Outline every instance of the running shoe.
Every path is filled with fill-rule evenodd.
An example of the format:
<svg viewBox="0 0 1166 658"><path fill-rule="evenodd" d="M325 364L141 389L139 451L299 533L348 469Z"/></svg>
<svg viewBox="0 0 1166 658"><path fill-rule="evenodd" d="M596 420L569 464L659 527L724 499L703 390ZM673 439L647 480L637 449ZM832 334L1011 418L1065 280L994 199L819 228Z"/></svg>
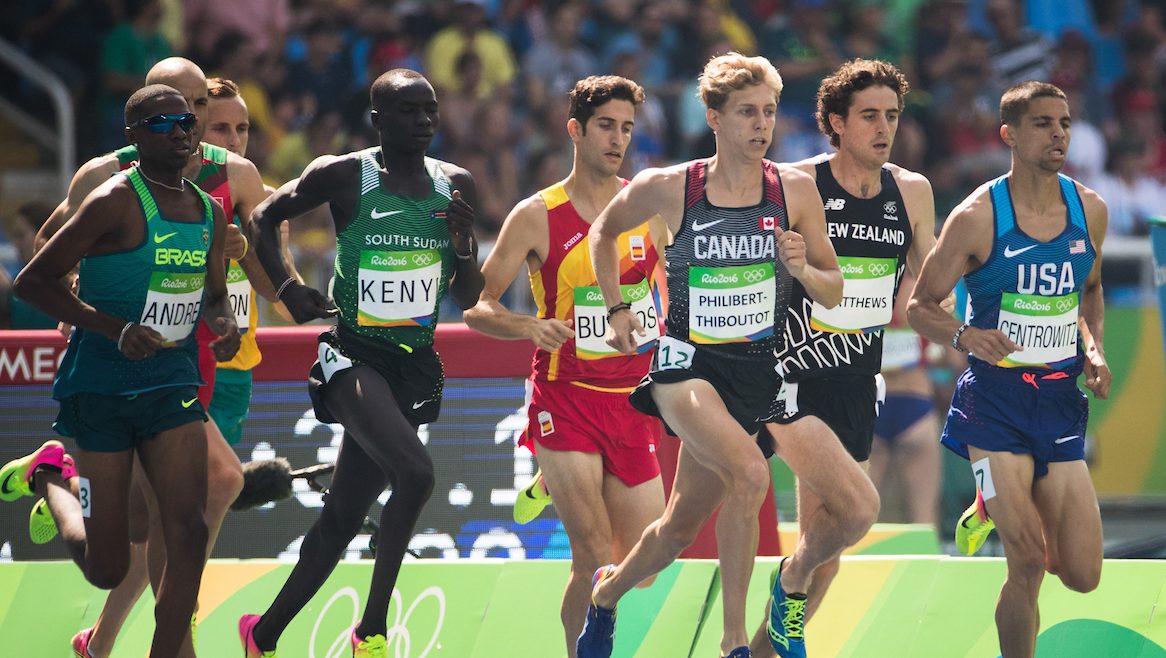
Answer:
<svg viewBox="0 0 1166 658"><path fill-rule="evenodd" d="M577 658L609 658L613 649L616 617L616 610L600 607L593 600L588 608L585 624L576 644ZM595 587L614 572L615 565L609 564L598 569L593 576L593 593Z"/></svg>
<svg viewBox="0 0 1166 658"><path fill-rule="evenodd" d="M385 635L378 634L364 637L362 640L354 629L351 638L353 649L353 658L388 658L387 640Z"/></svg>
<svg viewBox="0 0 1166 658"><path fill-rule="evenodd" d="M742 646L735 649L723 658L751 658L751 652L748 646Z"/></svg>
<svg viewBox="0 0 1166 658"><path fill-rule="evenodd" d="M988 515L981 492L977 488L976 501L964 511L958 521L955 530L955 541L957 549L964 555L970 556L976 553L984 544L995 525L992 519Z"/></svg>
<svg viewBox="0 0 1166 658"><path fill-rule="evenodd" d="M48 543L58 535L58 528L45 499L41 498L35 503L30 513L29 520L29 535L32 542L39 545Z"/></svg>
<svg viewBox="0 0 1166 658"><path fill-rule="evenodd" d="M519 524L526 524L535 519L552 500L550 493L547 489L540 469L531 480L518 494L513 509L513 517L515 522Z"/></svg>
<svg viewBox="0 0 1166 658"><path fill-rule="evenodd" d="M34 452L22 458L10 461L0 469L0 500L8 502L14 501L22 497L34 495L32 481L36 470L41 467L55 468L58 472L63 470L64 445L59 441L51 440L46 442Z"/></svg>
<svg viewBox="0 0 1166 658"><path fill-rule="evenodd" d="M244 652L244 658L277 658L274 650L268 651L262 651L257 645L254 639L253 634L254 628L261 618L261 615L245 614L239 619L238 626L240 640L242 644Z"/></svg>
<svg viewBox="0 0 1166 658"><path fill-rule="evenodd" d="M766 625L770 643L780 658L806 658L806 649L804 639L804 617L806 601L806 593L787 593L783 590L780 579L781 571L788 557L780 561L773 584L769 618Z"/></svg>
<svg viewBox="0 0 1166 658"><path fill-rule="evenodd" d="M80 631L73 636L71 643L75 658L93 658L88 651L88 647L94 628L87 628Z"/></svg>

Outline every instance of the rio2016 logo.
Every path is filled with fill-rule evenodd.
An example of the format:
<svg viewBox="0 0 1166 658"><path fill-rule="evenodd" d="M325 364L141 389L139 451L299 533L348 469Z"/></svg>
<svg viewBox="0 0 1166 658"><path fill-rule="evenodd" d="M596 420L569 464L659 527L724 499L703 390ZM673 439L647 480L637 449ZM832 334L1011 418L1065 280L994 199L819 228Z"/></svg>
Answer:
<svg viewBox="0 0 1166 658"><path fill-rule="evenodd" d="M392 594L387 630L385 635L387 647L394 658L425 658L436 648L443 628L446 606L445 593L440 587L432 586L422 591L406 610L401 592L395 588ZM321 609L313 626L309 641L309 658L342 658L351 655L351 635L359 622L362 608L358 594L353 587L343 587L334 594ZM347 605L341 601L347 601L351 606L350 620L341 628L336 628L333 620L327 618L334 605Z"/></svg>

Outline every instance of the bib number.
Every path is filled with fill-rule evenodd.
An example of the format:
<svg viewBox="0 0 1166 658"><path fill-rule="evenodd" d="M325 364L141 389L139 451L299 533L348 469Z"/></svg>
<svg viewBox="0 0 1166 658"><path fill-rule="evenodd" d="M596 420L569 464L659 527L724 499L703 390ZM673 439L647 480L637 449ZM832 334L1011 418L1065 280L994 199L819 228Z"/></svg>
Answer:
<svg viewBox="0 0 1166 658"><path fill-rule="evenodd" d="M229 300L239 329L242 333L246 333L251 325L253 297L251 284L245 272L237 262L231 261L226 277Z"/></svg>
<svg viewBox="0 0 1166 658"><path fill-rule="evenodd" d="M329 382L336 373L353 366L353 362L349 359L340 353L328 343L320 342L318 348L318 361L322 368L325 383Z"/></svg>
<svg viewBox="0 0 1166 658"><path fill-rule="evenodd" d="M669 336L660 336L656 354L657 370L686 369L691 368L696 349L695 346Z"/></svg>
<svg viewBox="0 0 1166 658"><path fill-rule="evenodd" d="M1062 296L1048 296L1008 293L1004 293L1002 297L997 328L1011 340L1025 348L1007 356L998 364L1005 367L1034 366L1054 367L1076 356L1078 344L1078 293L1072 293Z"/></svg>
<svg viewBox="0 0 1166 658"><path fill-rule="evenodd" d="M698 344L719 344L756 341L773 335L776 287L774 262L765 262L751 265L730 267L691 267L689 271L689 340Z"/></svg>
<svg viewBox="0 0 1166 658"><path fill-rule="evenodd" d="M434 322L442 273L442 257L438 250L406 251L362 251L360 256L358 302L358 325L363 326L428 326Z"/></svg>
<svg viewBox="0 0 1166 658"><path fill-rule="evenodd" d="M898 262L896 258L868 258L839 256L838 260L844 281L842 301L835 307L828 309L814 301L811 312L811 328L829 333L869 333L881 329L891 321L893 309L893 300Z"/></svg>
<svg viewBox="0 0 1166 658"><path fill-rule="evenodd" d="M607 311L601 290L598 286L576 287L574 293L574 321L576 336L575 341L576 357L582 360L593 360L614 357L623 355L605 342L607 330ZM653 346L663 330L648 280L644 280L639 283L620 286L622 299L631 304L631 312L635 313L644 329L646 335L633 334L639 352L646 352Z"/></svg>
<svg viewBox="0 0 1166 658"><path fill-rule="evenodd" d="M205 277L204 273L183 273L153 272L139 324L150 327L159 333L169 346L191 335L200 316Z"/></svg>

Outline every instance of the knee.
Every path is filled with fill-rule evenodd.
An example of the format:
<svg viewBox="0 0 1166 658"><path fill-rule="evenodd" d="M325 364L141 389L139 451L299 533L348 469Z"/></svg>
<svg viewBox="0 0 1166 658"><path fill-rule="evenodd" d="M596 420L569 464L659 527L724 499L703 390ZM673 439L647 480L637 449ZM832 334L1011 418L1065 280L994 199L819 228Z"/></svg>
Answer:
<svg viewBox="0 0 1166 658"><path fill-rule="evenodd" d="M244 478L241 465L236 459L231 461L211 464L208 470L208 499L207 504L208 512L225 511L236 499L242 490L244 483Z"/></svg>
<svg viewBox="0 0 1166 658"><path fill-rule="evenodd" d="M1056 574L1066 588L1079 593L1089 593L1098 587L1101 575L1101 564L1099 560L1089 564L1064 568L1054 565L1048 572Z"/></svg>
<svg viewBox="0 0 1166 658"><path fill-rule="evenodd" d="M99 589L111 590L120 585L128 572L129 566L129 557L127 556L99 564L89 564L85 574L86 580Z"/></svg>
<svg viewBox="0 0 1166 658"><path fill-rule="evenodd" d="M692 523L675 516L666 516L656 523L656 533L667 554L672 555L678 555L694 541L704 523Z"/></svg>
<svg viewBox="0 0 1166 658"><path fill-rule="evenodd" d="M861 538L877 520L881 505L880 496L871 482L867 479L863 478L841 511L845 526L850 529L855 541Z"/></svg>
<svg viewBox="0 0 1166 658"><path fill-rule="evenodd" d="M209 528L204 514L199 511L191 513L183 513L176 519L164 523L164 534L167 551L167 555L175 555L179 551L189 551L192 555L196 554L205 557L206 546L209 539Z"/></svg>
<svg viewBox="0 0 1166 658"><path fill-rule="evenodd" d="M758 459L753 459L733 469L732 479L728 484L728 497L733 500L738 509L754 511L759 508L768 490L771 480L768 463L758 455Z"/></svg>
<svg viewBox="0 0 1166 658"><path fill-rule="evenodd" d="M1037 591L1043 578L1046 567L1043 542L1038 535L1024 538L1005 545L1005 553L1007 558L1008 580Z"/></svg>
<svg viewBox="0 0 1166 658"><path fill-rule="evenodd" d="M612 561L612 541L609 533L593 530L585 533L581 540L571 542L571 550L572 570L590 578L596 569Z"/></svg>
<svg viewBox="0 0 1166 658"><path fill-rule="evenodd" d="M425 501L429 499L435 486L435 478L433 465L431 460L427 458L422 460L417 460L401 465L397 471L397 481L393 483L394 495L402 494Z"/></svg>

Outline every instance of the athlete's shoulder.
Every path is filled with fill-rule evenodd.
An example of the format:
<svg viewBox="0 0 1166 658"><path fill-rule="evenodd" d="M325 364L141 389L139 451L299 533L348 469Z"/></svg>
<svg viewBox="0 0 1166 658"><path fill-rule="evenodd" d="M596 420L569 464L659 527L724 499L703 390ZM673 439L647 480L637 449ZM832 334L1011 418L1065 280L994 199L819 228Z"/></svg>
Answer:
<svg viewBox="0 0 1166 658"><path fill-rule="evenodd" d="M1071 179L1075 185L1082 202L1087 218L1092 215L1099 213L1107 213L1107 204L1100 194L1075 179Z"/></svg>
<svg viewBox="0 0 1166 658"><path fill-rule="evenodd" d="M119 160L115 152L110 152L90 159L79 168L73 177L70 187L70 192L79 194L83 196L94 190L102 183L120 170Z"/></svg>
<svg viewBox="0 0 1166 658"><path fill-rule="evenodd" d="M991 222L993 215L993 206L991 196L991 185L996 181L990 181L982 184L955 207L949 215L948 222L956 226L972 225L973 226Z"/></svg>
<svg viewBox="0 0 1166 658"><path fill-rule="evenodd" d="M808 172L802 168L800 164L794 163L776 163L777 169L782 182L783 187L789 192L794 192L809 187L813 187L816 191L816 179L814 174Z"/></svg>
<svg viewBox="0 0 1166 658"><path fill-rule="evenodd" d="M901 189L910 188L921 188L929 191L933 188L928 178L921 173L913 171L889 162L883 166L890 172Z"/></svg>
<svg viewBox="0 0 1166 658"><path fill-rule="evenodd" d="M513 208L507 221L517 224L527 225L533 222L545 222L548 216L548 205L545 193L553 187L535 193L523 199ZM557 186L560 190L562 186Z"/></svg>
<svg viewBox="0 0 1166 658"><path fill-rule="evenodd" d="M633 177L630 184L639 186L648 185L659 185L685 181L690 166L701 161L690 161L669 166L646 168Z"/></svg>
<svg viewBox="0 0 1166 658"><path fill-rule="evenodd" d="M787 163L788 166L803 172L816 179L816 173L817 167L820 163L828 161L834 154L825 152L799 161L791 163Z"/></svg>

